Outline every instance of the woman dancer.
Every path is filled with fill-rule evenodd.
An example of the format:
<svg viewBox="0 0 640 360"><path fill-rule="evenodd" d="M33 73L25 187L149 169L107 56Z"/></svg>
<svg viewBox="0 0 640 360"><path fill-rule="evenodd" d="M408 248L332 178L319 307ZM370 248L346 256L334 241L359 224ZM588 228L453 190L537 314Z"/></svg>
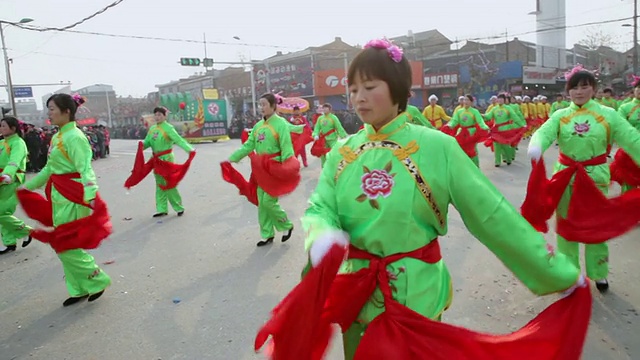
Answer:
<svg viewBox="0 0 640 360"><path fill-rule="evenodd" d="M612 181L620 183L622 194L634 188L640 187L640 167L638 167L624 150L619 149L616 153L614 160L610 166ZM636 130L640 131L640 77L635 76L632 84L634 97L633 100L621 105L618 110L619 115L628 121Z"/></svg>
<svg viewBox="0 0 640 360"><path fill-rule="evenodd" d="M16 194L16 189L24 182L27 158L27 148L22 136L19 121L13 117L5 117L0 122L0 134L4 139L0 141L0 236L5 249L0 250L0 255L15 251L16 247L17 239L28 237L22 244L23 248L29 245L31 241L30 231L33 229L28 226L21 220L14 216L17 207L18 201Z"/></svg>
<svg viewBox="0 0 640 360"><path fill-rule="evenodd" d="M454 129L459 126L468 130L470 135L473 136L478 130L478 128L484 130L489 130L489 127L485 123L481 114L477 109L473 107L474 99L472 95L466 95L464 98L463 107L454 113L453 117L451 119L444 127L450 129ZM477 144L475 147L475 155L470 158L476 166L479 167L479 158L477 152Z"/></svg>
<svg viewBox="0 0 640 360"><path fill-rule="evenodd" d="M78 106L84 103L84 99L77 95L73 97L67 94L56 94L47 99L48 115L52 124L59 127L59 132L53 137L46 166L33 178L25 183L24 188L31 191L46 185L48 198L49 214L51 224L55 229L52 236L56 236L50 242L62 263L67 287L70 297L63 302L63 306L69 306L87 298L90 302L99 298L111 282L110 277L98 267L92 255L83 250L97 247L101 241L111 232L106 206L99 196L96 177L91 165L92 153L88 140L81 130L76 127L75 116ZM67 231L72 224L89 224L79 220L91 219L99 215L103 221L95 226L78 227L77 231ZM19 198L25 210L30 215L30 207L36 207L33 203ZM35 232L34 238L42 240Z"/></svg>
<svg viewBox="0 0 640 360"><path fill-rule="evenodd" d="M603 106L592 100L597 88L597 82L594 74L578 66L565 76L567 80L566 89L573 101L568 108L559 110L532 135L528 151L529 157L537 161L553 142L557 140L560 152L559 158L554 168L554 173L559 173L564 170L573 171L582 168L600 191L606 195L608 193L610 174L607 164L607 145L615 141L637 164L640 160L640 134L626 121L619 116L614 109ZM595 280L598 290L603 292L608 290L609 252L607 243L585 244L586 273L589 278ZM579 268L579 242L569 242L563 236L557 235L558 250L566 256ZM558 232L560 232L560 221L568 217L569 204L574 200L573 187L567 186L558 202L556 213L559 219ZM541 194L531 194L531 196L537 197ZM588 209L593 212L599 209Z"/></svg>
<svg viewBox="0 0 640 360"><path fill-rule="evenodd" d="M417 358L416 348L425 349L424 344L411 343L411 348L405 348L404 336L411 331L406 322L392 329L385 327L411 319L414 326L427 318L438 320L451 303L452 287L450 275L441 257L437 237L447 233L447 208L451 203L457 208L470 232L494 252L527 287L537 294L549 294L571 288L581 278L578 269L563 255L550 255L544 238L526 222L465 154L450 136L407 123L407 117L403 112L407 104L407 93L411 85L411 68L401 49L385 40L376 40L368 43L350 65L348 79L351 99L359 116L366 124L364 130L337 144L330 153L303 220L307 236L306 245L311 263L316 267L334 246L349 246L348 256L333 284L341 291L329 295L324 315L343 326L345 359L353 359L357 351L364 358L404 359ZM386 344L375 348L387 354L370 355L376 342ZM276 355L280 346L297 346L292 343L279 343L275 334ZM369 338L368 345L359 350L360 340ZM320 355L319 349L306 349L308 354ZM273 310L295 312L293 306ZM259 347L265 334L261 332L256 340ZM322 331L313 336L326 336ZM432 339L431 346L439 341Z"/></svg>
<svg viewBox="0 0 640 360"><path fill-rule="evenodd" d="M239 150L235 151L229 158L229 162L235 163L254 152L258 155L265 155L271 157L271 160L281 163L286 161L296 163L299 170L299 164L295 157L290 133L292 125L285 119L276 114L277 102L276 96L272 94L266 94L261 97L259 102L263 117L254 127L250 133L248 139ZM285 242L290 239L294 226L283 209L279 205L278 198L269 194L258 181L257 195L258 209L258 216L262 240L258 241L257 246L264 246L272 243L274 239L276 230L284 233L280 241Z"/></svg>

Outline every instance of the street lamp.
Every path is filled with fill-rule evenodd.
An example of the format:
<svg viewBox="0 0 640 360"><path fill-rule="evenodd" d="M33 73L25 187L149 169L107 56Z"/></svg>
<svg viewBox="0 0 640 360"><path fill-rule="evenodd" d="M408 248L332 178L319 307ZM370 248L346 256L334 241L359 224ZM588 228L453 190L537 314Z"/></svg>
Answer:
<svg viewBox="0 0 640 360"><path fill-rule="evenodd" d="M11 25L15 25L15 23L0 20L0 36L4 58L6 73L6 80L8 92L9 102L13 110L13 114L16 118L18 116L15 101L13 86L10 69L10 63L5 42L4 33L4 29L3 24ZM22 18L17 24L24 24L34 21L30 18Z"/></svg>
<svg viewBox="0 0 640 360"><path fill-rule="evenodd" d="M256 103L255 82L254 66L251 57L251 52L249 52L250 74L251 90L253 115L256 116L257 114ZM236 36L233 36L233 39L238 40L236 41L241 41L240 37Z"/></svg>

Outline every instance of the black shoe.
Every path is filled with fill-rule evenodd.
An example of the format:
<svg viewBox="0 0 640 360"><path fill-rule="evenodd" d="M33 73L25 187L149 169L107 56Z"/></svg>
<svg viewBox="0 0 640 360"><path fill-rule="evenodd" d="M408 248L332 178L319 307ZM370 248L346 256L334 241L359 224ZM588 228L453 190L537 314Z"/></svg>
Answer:
<svg viewBox="0 0 640 360"><path fill-rule="evenodd" d="M259 241L256 245L259 247L265 246L270 244L273 243L274 238L272 236L271 238L264 240Z"/></svg>
<svg viewBox="0 0 640 360"><path fill-rule="evenodd" d="M511 162L507 162L507 165L510 166L511 164Z"/></svg>
<svg viewBox="0 0 640 360"><path fill-rule="evenodd" d="M601 279L603 280L598 280L594 283L596 283L596 288L602 293L606 292L608 290L609 286L607 279Z"/></svg>
<svg viewBox="0 0 640 360"><path fill-rule="evenodd" d="M2 250L0 250L0 255L6 254L12 252L16 250L16 245L10 245L6 246L6 249Z"/></svg>
<svg viewBox="0 0 640 360"><path fill-rule="evenodd" d="M28 246L31 242L32 240L32 236L29 236L27 240L23 241L22 246L22 248L24 248Z"/></svg>
<svg viewBox="0 0 640 360"><path fill-rule="evenodd" d="M500 167L500 164L495 164L495 167Z"/></svg>
<svg viewBox="0 0 640 360"><path fill-rule="evenodd" d="M281 242L285 242L290 239L292 235L293 227L292 228L288 230L287 234L283 235L281 239Z"/></svg>
<svg viewBox="0 0 640 360"><path fill-rule="evenodd" d="M105 290L103 290L99 292L94 294L90 295L88 299L88 302L92 302L96 300L102 296Z"/></svg>
<svg viewBox="0 0 640 360"><path fill-rule="evenodd" d="M89 296L87 295L79 297L71 297L67 299L63 302L63 307L67 307L77 303L83 300Z"/></svg>
<svg viewBox="0 0 640 360"><path fill-rule="evenodd" d="M184 215L184 210L177 212L177 216L179 216L180 217Z"/></svg>
<svg viewBox="0 0 640 360"><path fill-rule="evenodd" d="M167 213L157 213L153 215L153 218L161 217L166 216L169 214Z"/></svg>

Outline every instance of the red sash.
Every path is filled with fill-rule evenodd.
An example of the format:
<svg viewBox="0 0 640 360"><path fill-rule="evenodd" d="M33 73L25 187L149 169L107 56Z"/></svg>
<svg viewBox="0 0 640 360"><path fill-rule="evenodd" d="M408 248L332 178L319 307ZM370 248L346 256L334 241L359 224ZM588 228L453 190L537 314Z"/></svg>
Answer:
<svg viewBox="0 0 640 360"><path fill-rule="evenodd" d="M260 155L254 153L250 154L252 172L248 182L241 173L236 170L230 162L226 161L221 163L221 168L223 180L236 186L239 190L240 194L246 197L254 205L258 206L257 189L258 187L262 188L266 193L274 197L278 197L286 195L294 191L301 179L300 172L300 163L295 157L291 157L283 162L275 161L274 157L280 156L280 153L265 155Z"/></svg>
<svg viewBox="0 0 640 360"><path fill-rule="evenodd" d="M44 243L48 243L58 253L73 249L96 249L112 232L112 226L106 204L98 193L94 201L93 212L89 216L56 226L54 231L34 230L30 233L32 237ZM46 198L39 194L28 190L17 190L18 199L26 214L31 218L48 227L53 227L53 205L51 201L51 192L53 187L70 202L91 208L92 207L84 202L84 188L82 184L74 180L81 177L77 172L72 174L51 175L45 189Z"/></svg>
<svg viewBox="0 0 640 360"><path fill-rule="evenodd" d="M333 129L328 132L319 136L319 139L315 141L310 150L310 151L313 156L320 157L327 154L331 149L327 147L326 141L326 137L332 134L337 130Z"/></svg>
<svg viewBox="0 0 640 360"><path fill-rule="evenodd" d="M591 310L591 295L588 287L578 288L573 294L554 303L521 329L509 335L495 335L476 332L459 327L431 320L392 300L387 265L404 257L411 257L430 263L440 260L439 243L435 240L426 246L409 253L380 258L351 246L349 252L349 258L370 259L370 266L355 273L336 275L345 255L345 249L335 244L318 267L312 268L305 278L272 310L272 316L259 331L255 340L256 352L272 336L270 359L285 360L321 360L332 336L331 323L338 323L346 330L357 317L363 304L367 301L375 289L379 287L384 297L385 311L369 324L355 354L355 360L376 359L392 359L405 360L420 359L429 353L429 359L444 360L476 359L480 360L533 359L579 360L586 336Z"/></svg>
<svg viewBox="0 0 640 360"><path fill-rule="evenodd" d="M442 126L441 131L448 135L455 137L457 142L466 154L470 157L474 157L478 155L476 145L480 142L484 141L488 135L487 131L482 129L476 124L468 127L464 126L457 126L456 128L452 128L448 126ZM475 131L473 135L470 134L469 128L475 128ZM457 132L458 128L461 128L460 132Z"/></svg>
<svg viewBox="0 0 640 360"><path fill-rule="evenodd" d="M575 174L567 218L563 218L558 215L556 232L567 240L590 244L601 243L628 232L640 222L640 214L637 210L640 206L640 189L635 189L615 198L607 198L588 175L584 167L606 164L606 153L581 163L576 161L561 153L558 162L568 167L553 175L551 179L547 180L543 158L537 163L533 162L533 166L527 187L527 194L521 209L522 214L538 231L547 232L548 228L547 221L554 213L562 196Z"/></svg>
<svg viewBox="0 0 640 360"><path fill-rule="evenodd" d="M165 179L166 184L159 187L163 190L168 190L176 187L186 174L196 153L191 151L187 160L184 164L177 164L159 159L160 157L172 153L171 149L154 154L145 164L143 143L139 141L136 157L134 161L134 166L130 176L125 182L124 186L129 189L141 182L152 170Z"/></svg>
<svg viewBox="0 0 640 360"><path fill-rule="evenodd" d="M519 128L500 131L498 128L502 126L509 125L513 124L513 119L501 124L496 124L491 128L490 135L490 139L484 142L484 145L491 148L493 151L493 143L497 143L512 146L517 146L522 138L523 134L527 131L527 127L523 127Z"/></svg>
<svg viewBox="0 0 640 360"><path fill-rule="evenodd" d="M640 168L624 150L620 149L616 153L614 160L610 165L611 180L620 184L621 185L625 184L634 187L640 187Z"/></svg>

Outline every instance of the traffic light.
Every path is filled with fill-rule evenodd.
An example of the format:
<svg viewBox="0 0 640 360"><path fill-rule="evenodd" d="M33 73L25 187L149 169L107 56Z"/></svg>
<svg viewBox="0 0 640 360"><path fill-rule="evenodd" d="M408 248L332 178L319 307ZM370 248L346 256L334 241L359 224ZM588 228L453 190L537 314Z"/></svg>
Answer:
<svg viewBox="0 0 640 360"><path fill-rule="evenodd" d="M198 58L182 58L181 57L180 62L182 66L200 66L201 62L202 61Z"/></svg>
<svg viewBox="0 0 640 360"><path fill-rule="evenodd" d="M204 67L213 67L214 62L213 59L209 58L205 58L204 57L203 62Z"/></svg>
<svg viewBox="0 0 640 360"><path fill-rule="evenodd" d="M9 113L12 112L12 108L9 108L1 107L2 114L2 118L3 117Z"/></svg>

